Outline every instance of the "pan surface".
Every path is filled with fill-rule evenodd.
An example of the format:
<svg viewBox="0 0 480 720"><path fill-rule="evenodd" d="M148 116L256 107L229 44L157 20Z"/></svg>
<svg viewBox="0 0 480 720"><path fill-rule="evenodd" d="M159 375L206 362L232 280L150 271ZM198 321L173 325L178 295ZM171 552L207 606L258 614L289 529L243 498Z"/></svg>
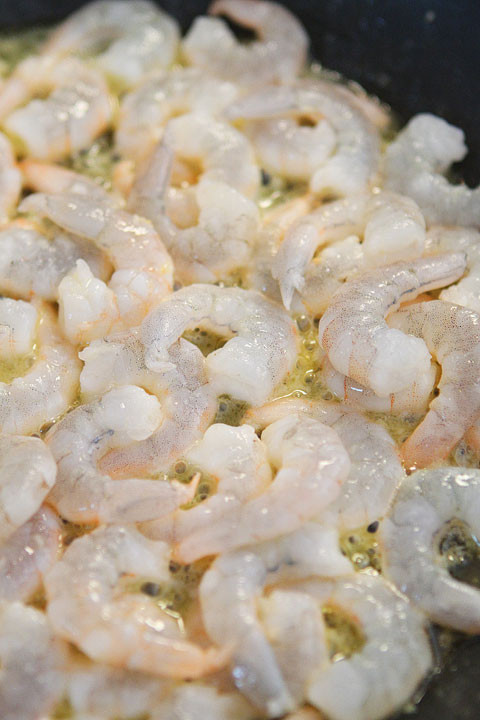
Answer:
<svg viewBox="0 0 480 720"><path fill-rule="evenodd" d="M397 0L285 0L284 4L296 14L306 27L311 39L312 56L328 68L339 71L346 77L357 81L366 89L390 104L402 122L418 112L430 111L465 130L469 155L459 168L459 174L470 186L480 182L480 83L478 69L478 39L480 35L480 2L474 0L419 0L404 2ZM412 711L398 716L398 720L477 720L480 716L480 637L460 641L447 656L443 671L431 680L422 699ZM37 23L49 23L58 21L83 4L82 0L4 0L1 5L0 30L16 29ZM196 15L204 13L209 3L205 0L161 0L159 4L178 19L185 32Z"/></svg>

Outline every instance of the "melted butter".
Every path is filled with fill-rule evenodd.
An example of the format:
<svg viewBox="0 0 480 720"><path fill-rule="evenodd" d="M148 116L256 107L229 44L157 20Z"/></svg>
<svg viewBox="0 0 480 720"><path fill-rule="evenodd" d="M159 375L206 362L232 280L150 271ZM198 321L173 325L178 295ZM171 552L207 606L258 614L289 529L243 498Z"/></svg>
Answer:
<svg viewBox="0 0 480 720"><path fill-rule="evenodd" d="M48 32L48 28L33 28L12 33L10 32L0 32L0 76L4 77L8 76L16 65L27 56L38 51L38 46L46 39Z"/></svg>
<svg viewBox="0 0 480 720"><path fill-rule="evenodd" d="M228 395L221 395L218 399L218 408L213 423L221 423L236 427L242 424L242 419L249 407L247 402L233 398Z"/></svg>
<svg viewBox="0 0 480 720"><path fill-rule="evenodd" d="M28 372L35 362L36 356L36 347L34 344L32 351L26 355L12 359L0 359L0 382L7 383L11 383L15 378L23 376Z"/></svg>
<svg viewBox="0 0 480 720"><path fill-rule="evenodd" d="M480 589L480 543L467 524L459 519L455 518L440 530L437 540L441 563L448 571L452 577Z"/></svg>
<svg viewBox="0 0 480 720"><path fill-rule="evenodd" d="M79 151L70 158L65 164L70 168L76 172L84 175L95 181L106 190L111 190L112 186L112 176L116 157L113 146L113 139L112 135L107 133L98 138L88 149Z"/></svg>
<svg viewBox="0 0 480 720"><path fill-rule="evenodd" d="M308 187L306 183L293 183L277 176L270 175L270 174L262 170L262 183L257 198L257 204L261 213L268 211L296 197L304 195L308 192Z"/></svg>
<svg viewBox="0 0 480 720"><path fill-rule="evenodd" d="M334 605L327 604L321 608L325 624L326 635L326 639L330 657L333 662L351 657L355 652L359 652L363 647L366 641L365 636L357 622L347 613L342 609Z"/></svg>
<svg viewBox="0 0 480 720"><path fill-rule="evenodd" d="M364 527L349 531L340 536L340 547L342 552L352 563L355 570L365 570L369 568L381 573L381 553L376 533L378 527L378 523L373 523L366 528Z"/></svg>
<svg viewBox="0 0 480 720"><path fill-rule="evenodd" d="M208 356L212 352L224 346L227 341L225 337L199 327L197 327L192 330L187 330L183 333L182 337L198 347L204 356Z"/></svg>
<svg viewBox="0 0 480 720"><path fill-rule="evenodd" d="M197 487L193 499L182 506L182 510L187 510L197 505L206 499L212 494L215 493L218 483L217 479L200 468L183 460L178 460L169 473L166 474L165 479L168 481L173 479L185 484L198 480Z"/></svg>

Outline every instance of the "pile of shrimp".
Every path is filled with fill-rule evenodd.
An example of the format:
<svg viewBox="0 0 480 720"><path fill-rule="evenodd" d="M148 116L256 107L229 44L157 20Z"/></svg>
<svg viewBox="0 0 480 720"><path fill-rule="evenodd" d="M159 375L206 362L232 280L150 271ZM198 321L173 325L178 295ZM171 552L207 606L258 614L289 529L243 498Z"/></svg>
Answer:
<svg viewBox="0 0 480 720"><path fill-rule="evenodd" d="M261 0L216 0L182 37L177 22L149 0L94 0L49 32L32 53L3 69L0 96L0 713L1 720L260 720L382 720L419 696L439 663L432 642L432 622L463 633L480 633L480 589L454 578L459 565L477 556L480 516L480 190L451 184L444 173L467 153L462 131L429 114L416 115L394 138L387 107L310 63L308 35L295 17L281 5ZM231 22L252 31L256 39L244 44L233 33Z"/></svg>

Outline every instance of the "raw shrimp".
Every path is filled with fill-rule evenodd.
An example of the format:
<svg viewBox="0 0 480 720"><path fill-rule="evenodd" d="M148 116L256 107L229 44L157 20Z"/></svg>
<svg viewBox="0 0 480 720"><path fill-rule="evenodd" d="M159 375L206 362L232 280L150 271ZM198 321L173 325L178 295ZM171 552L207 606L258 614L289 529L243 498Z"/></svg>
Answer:
<svg viewBox="0 0 480 720"><path fill-rule="evenodd" d="M334 130L336 138L336 150L333 156L327 157L325 162L315 169L310 178L310 188L312 192L322 195L338 194L342 196L363 191L371 186L377 175L379 156L379 138L377 129L349 98L343 93L338 91L335 85L322 81L305 81L294 86L282 87L267 87L235 103L226 111L228 116L233 119L241 118L245 120L281 116L312 116L316 118L325 118Z"/></svg>
<svg viewBox="0 0 480 720"><path fill-rule="evenodd" d="M379 397L370 389L337 371L326 357L322 364L322 379L332 393L347 406L355 409L392 414L396 415L410 413L421 415L425 414L428 408L436 382L436 366L431 362L430 369L421 375L407 388L384 397Z"/></svg>
<svg viewBox="0 0 480 720"><path fill-rule="evenodd" d="M112 387L124 385L128 383L138 385L157 396L161 403L162 413L162 422L158 429L147 439L119 449L110 451L100 462L101 471L120 477L131 477L131 473L155 474L168 469L175 459L200 437L213 419L216 409L216 396L212 393L206 377L204 356L197 347L183 339L172 345L168 353L169 369L158 373L148 369L145 363L145 352L137 330L94 342L80 354L85 364L81 376L81 385L84 395L91 397L107 391Z"/></svg>
<svg viewBox="0 0 480 720"><path fill-rule="evenodd" d="M277 3L247 0L216 0L209 8L209 13L226 15L229 19L255 31L261 39L245 46L239 43L224 21L216 18L200 17L195 20L182 45L183 52L188 62L222 78L229 79L246 86L262 86L269 82L287 82L293 80L305 65L308 46L308 37L298 20L284 7Z"/></svg>
<svg viewBox="0 0 480 720"><path fill-rule="evenodd" d="M402 453L407 467L424 467L435 461L446 458L455 445L480 415L480 315L462 307L439 300L415 304L389 317L389 326L423 339L429 350L441 366L442 372L438 386L439 394L432 401L427 415L402 447Z"/></svg>
<svg viewBox="0 0 480 720"><path fill-rule="evenodd" d="M466 153L463 131L449 124L441 118L425 113L413 117L386 150L384 162L385 185L389 188L408 195L417 202L429 224L438 223L449 225L460 225L480 227L480 187L473 190L462 184L453 186L443 175L452 163L463 159Z"/></svg>
<svg viewBox="0 0 480 720"><path fill-rule="evenodd" d="M422 254L425 243L425 222L416 204L408 198L392 193L381 192L370 195L365 194L350 196L341 200L323 205L317 210L302 218L288 230L273 263L272 273L279 281L285 307L290 308L295 289L302 295L305 284L305 272L319 247L326 245L354 234L365 236L361 245L362 257L360 263L369 266L379 266L402 260L414 259Z"/></svg>
<svg viewBox="0 0 480 720"><path fill-rule="evenodd" d="M171 512L192 498L195 489L175 482L171 483L146 479L131 478L123 480L114 480L98 471L97 462L108 450L128 444L133 440L141 441L150 436L160 424L161 412L158 400L137 386L128 385L108 391L100 400L80 406L69 413L48 432L46 441L58 465L57 482L48 499L62 516L79 523L100 522L119 523L149 520Z"/></svg>
<svg viewBox="0 0 480 720"><path fill-rule="evenodd" d="M256 720L258 713L247 701L238 694L230 693L219 693L215 688L197 683L189 683L176 688L169 697L155 707L151 714L151 720L206 720Z"/></svg>
<svg viewBox="0 0 480 720"><path fill-rule="evenodd" d="M351 571L349 561L340 554L336 532L308 523L294 533L257 545L251 549L221 554L201 579L200 596L204 623L209 636L219 644L233 644L232 673L235 684L253 703L275 717L294 707L294 701L288 686L288 675L283 676L276 658L260 620L258 602L266 585L285 580L301 579L312 575L333 576ZM295 663L306 663L310 671L312 657L312 645L308 642L296 648ZM319 637L322 627L308 625L315 631L313 649L321 658L323 654L323 637Z"/></svg>
<svg viewBox="0 0 480 720"><path fill-rule="evenodd" d="M43 441L37 438L6 435L0 435L0 543L22 525L37 511L45 497L54 484L56 479L57 470L55 462L49 450Z"/></svg>
<svg viewBox="0 0 480 720"><path fill-rule="evenodd" d="M19 64L0 92L0 114L5 130L20 143L26 154L39 160L61 160L74 153L90 146L94 139L108 128L112 114L112 103L107 86L101 74L78 60L71 58L58 62L48 57L30 57ZM33 93L53 90L47 99L34 99L23 107L13 109L29 99Z"/></svg>
<svg viewBox="0 0 480 720"><path fill-rule="evenodd" d="M218 482L216 492L200 504L187 510L180 510L161 519L142 526L142 532L155 539L161 539L171 543L178 542L201 528L213 525L217 520L221 520L225 512L230 513L233 506L240 506L251 498L263 492L270 483L272 475L266 454L266 448L257 437L252 427L245 425L234 427L221 424L213 424L205 433L202 439L193 445L185 454L185 460L216 478Z"/></svg>
<svg viewBox="0 0 480 720"><path fill-rule="evenodd" d="M248 197L254 197L258 189L260 181L260 172L251 146L246 137L226 122L214 119L208 114L198 112L184 114L169 121L164 133L163 142L174 152L176 160L184 164L186 182L194 181L196 166L202 178L226 183ZM177 171L181 175L182 171L180 167Z"/></svg>
<svg viewBox="0 0 480 720"><path fill-rule="evenodd" d="M38 344L33 365L23 376L17 377L10 383L0 383L0 428L3 433L28 434L36 431L46 423L54 420L69 408L77 392L80 364L73 349L59 333L54 312L51 308L44 304L38 306L40 318L38 324Z"/></svg>
<svg viewBox="0 0 480 720"><path fill-rule="evenodd" d="M279 469L273 481L264 492L241 505L223 513L222 518L213 525L197 530L179 543L174 550L174 555L180 562L190 562L201 557L233 549L292 532L317 515L337 497L350 469L350 459L336 432L318 421L309 417L292 414L268 426L262 433L262 440L266 445L270 461Z"/></svg>
<svg viewBox="0 0 480 720"><path fill-rule="evenodd" d="M364 637L363 647L350 656L316 666L310 676L306 699L333 720L380 720L396 710L409 698L432 666L433 660L432 653L425 629L425 620L406 600L379 577L358 573L353 576L336 580L308 580L295 586L297 590L311 595L325 607L345 613L355 625L359 625Z"/></svg>
<svg viewBox="0 0 480 720"><path fill-rule="evenodd" d="M14 154L10 142L4 134L0 132L0 225L5 224L16 207L21 191L22 184L21 175L16 164Z"/></svg>
<svg viewBox="0 0 480 720"><path fill-rule="evenodd" d="M64 683L63 666L65 662L65 651L62 642L54 638L44 614L18 602L0 602L0 716L5 720L37 720L42 716L48 716L54 705L61 697Z"/></svg>
<svg viewBox="0 0 480 720"><path fill-rule="evenodd" d="M134 86L150 71L169 66L176 58L180 34L177 22L154 3L147 0L114 1L97 0L71 14L50 36L43 50L45 54L57 58L70 53L92 53L98 48L108 44L108 48L95 57L95 65L116 81L122 88Z"/></svg>
<svg viewBox="0 0 480 720"><path fill-rule="evenodd" d="M426 241L426 253L461 251L465 252L467 257L467 273L458 283L442 291L439 297L443 300L464 306L480 314L480 233L472 228L454 228L435 226L428 231Z"/></svg>
<svg viewBox="0 0 480 720"><path fill-rule="evenodd" d="M173 678L190 678L199 677L222 667L228 661L228 652L211 647L204 649L185 640L176 621L140 592L128 592L128 585L122 587L122 576L147 577L160 582L168 581L169 550L167 544L148 540L133 528L109 526L98 529L74 541L67 549L63 557L46 576L45 583L48 600L47 615L56 633L75 643L86 654L93 659L115 666Z"/></svg>
<svg viewBox="0 0 480 720"><path fill-rule="evenodd" d="M450 521L465 523L468 531L477 537L480 532L478 507L480 495L480 470L454 467L445 467L414 472L401 486L388 518L382 523L381 538L384 573L420 608L434 621L463 632L478 633L480 628L480 590L460 582L449 575L445 562L442 558L442 541Z"/></svg>
<svg viewBox="0 0 480 720"><path fill-rule="evenodd" d="M226 183L204 179L192 188L192 199L195 203L198 217L191 227L178 228L168 216L165 200L171 155L163 144L156 148L144 173L136 180L129 197L129 208L150 219L166 245L174 262L177 277L182 283L203 282L213 282L224 278L231 272L247 266L259 222L258 206Z"/></svg>
<svg viewBox="0 0 480 720"><path fill-rule="evenodd" d="M400 262L390 266L364 273L358 280L348 282L335 294L319 325L319 339L335 369L368 387L381 396L386 396L411 386L422 374L430 373L430 356L424 341L388 327L384 317L406 300L428 290L445 286L461 277L465 268L465 257L461 252L429 258L421 259L408 263Z"/></svg>
<svg viewBox="0 0 480 720"><path fill-rule="evenodd" d="M223 347L210 354L206 359L207 371L213 391L218 395L225 393L254 405L264 402L276 386L292 368L296 358L297 347L295 326L284 310L255 292L236 288L222 288L210 285L195 284L177 291L146 318L141 327L142 341L145 346L145 361L148 368L159 371L169 366L168 349L187 328L204 327L230 338Z"/></svg>
<svg viewBox="0 0 480 720"><path fill-rule="evenodd" d="M192 112L198 112L217 117L227 105L233 101L238 93L236 86L229 82L213 78L196 68L175 68L169 72L162 72L148 78L140 85L122 99L115 135L115 145L120 155L137 161L145 157L148 153L162 137L168 120L180 114Z"/></svg>
<svg viewBox="0 0 480 720"><path fill-rule="evenodd" d="M64 331L71 341L84 343L118 329L138 324L153 306L171 292L173 281L173 267L171 259L152 225L144 219L113 207L99 198L90 199L79 194L49 194L38 193L28 196L20 206L21 211L34 211L46 216L69 232L73 232L94 241L98 248L106 251L115 269L107 287L102 281L96 280L85 262L79 260L75 269L64 278L59 288L61 321Z"/></svg>
<svg viewBox="0 0 480 720"><path fill-rule="evenodd" d="M405 475L392 438L384 428L340 404L319 400L311 401L300 398L282 398L272 401L261 407L250 409L246 414L244 420L254 425L257 430L265 427L292 413L306 414L331 427L337 432L349 455L351 466L350 471L341 488L339 496L316 518L324 525L343 528L353 528L369 524L384 515L388 508L395 492Z"/></svg>
<svg viewBox="0 0 480 720"><path fill-rule="evenodd" d="M41 507L35 514L0 546L0 599L12 601L19 600L28 601L38 588L46 572L54 565L58 558L62 535L59 519L48 507Z"/></svg>
<svg viewBox="0 0 480 720"><path fill-rule="evenodd" d="M1 297L0 300L0 360L10 359L27 354L31 351L35 339L38 316L36 308L32 305L21 300L16 300Z"/></svg>

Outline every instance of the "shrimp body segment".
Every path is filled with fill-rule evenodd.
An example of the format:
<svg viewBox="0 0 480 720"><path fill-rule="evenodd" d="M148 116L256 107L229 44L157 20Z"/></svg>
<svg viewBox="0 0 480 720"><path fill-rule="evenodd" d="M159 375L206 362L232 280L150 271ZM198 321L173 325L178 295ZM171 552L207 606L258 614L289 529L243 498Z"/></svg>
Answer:
<svg viewBox="0 0 480 720"><path fill-rule="evenodd" d="M168 546L164 543L148 540L132 527L108 526L98 529L74 541L68 548L62 558L47 575L45 583L49 602L47 611L48 617L56 633L73 642L91 658L111 665L173 678L192 678L201 676L220 668L228 660L228 652L211 647L204 649L186 640L175 620L144 595L134 590L129 592L127 587L122 591L122 576L149 577L154 581L167 582L169 578L168 566L169 556Z"/></svg>
<svg viewBox="0 0 480 720"><path fill-rule="evenodd" d="M271 463L279 469L271 485L262 493L239 507L224 513L222 520L215 525L201 529L180 542L175 551L176 558L184 562L190 562L199 557L217 553L277 537L285 533L292 532L317 515L339 495L341 486L350 471L350 459L336 432L314 419L292 414L268 426L262 434L262 441L266 444Z"/></svg>
<svg viewBox="0 0 480 720"><path fill-rule="evenodd" d="M44 498L55 483L57 472L55 461L51 453L43 441L37 438L6 435L0 435L0 543L32 516L40 506Z"/></svg>
<svg viewBox="0 0 480 720"><path fill-rule="evenodd" d="M422 338L442 369L441 377L438 385L439 393L431 402L427 415L403 445L402 452L407 467L423 467L438 460L445 459L454 446L480 415L480 317L476 312L439 300L415 304L394 314L389 320L390 325L409 334Z"/></svg>
<svg viewBox="0 0 480 720"><path fill-rule="evenodd" d="M207 17L200 17L195 20L183 43L182 50L188 62L222 78L231 80L246 86L261 86L269 82L287 82L293 80L305 65L308 43L308 38L304 29L295 17L282 5L272 2L245 0L217 0L208 8L211 14L221 14L238 23L257 32L260 39L247 46L240 44L224 22L217 18Z"/></svg>
<svg viewBox="0 0 480 720"><path fill-rule="evenodd" d="M471 228L458 228L435 226L428 230L426 240L426 249L427 253L461 251L466 252L467 260L467 273L459 282L452 286L443 290L440 295L440 299L466 307L480 314L480 232Z"/></svg>
<svg viewBox="0 0 480 720"><path fill-rule="evenodd" d="M157 399L138 387L126 385L109 391L98 400L75 409L68 414L49 431L46 441L58 465L58 482L48 498L61 515L75 522L132 522L152 519L167 513L191 499L192 489L175 482L171 483L133 478L114 480L102 474L96 467L99 458L112 448L129 444L134 440L141 441L150 436L161 422L161 410Z"/></svg>
<svg viewBox="0 0 480 720"><path fill-rule="evenodd" d="M0 133L0 225L5 224L16 207L20 195L22 184L21 174L15 162L15 157L10 143L6 136Z"/></svg>
<svg viewBox="0 0 480 720"><path fill-rule="evenodd" d="M386 315L399 307L400 303L430 289L442 287L461 277L465 268L465 256L459 253L416 260L409 263L400 262L386 268L366 272L357 279L346 283L334 296L319 325L319 339L335 369L370 388L379 396L386 396L411 386L419 376L430 372L430 356L424 341L393 328L389 328L385 320Z"/></svg>
<svg viewBox="0 0 480 720"><path fill-rule="evenodd" d="M223 347L211 353L205 361L212 389L218 395L225 393L254 405L262 403L291 369L295 360L297 351L296 331L293 323L283 309L255 292L236 288L221 288L209 285L195 284L175 292L143 321L141 331L146 353L145 358L147 367L158 371L169 366L168 349L187 329L201 326L230 338Z"/></svg>
<svg viewBox="0 0 480 720"><path fill-rule="evenodd" d="M383 568L386 576L435 622L467 633L478 633L480 626L480 590L452 578L441 555L441 544L447 523L459 521L467 526L467 531L477 536L480 531L479 522L480 474L479 470L453 467L444 467L414 472L401 486L389 515L382 524L381 537L383 552Z"/></svg>

